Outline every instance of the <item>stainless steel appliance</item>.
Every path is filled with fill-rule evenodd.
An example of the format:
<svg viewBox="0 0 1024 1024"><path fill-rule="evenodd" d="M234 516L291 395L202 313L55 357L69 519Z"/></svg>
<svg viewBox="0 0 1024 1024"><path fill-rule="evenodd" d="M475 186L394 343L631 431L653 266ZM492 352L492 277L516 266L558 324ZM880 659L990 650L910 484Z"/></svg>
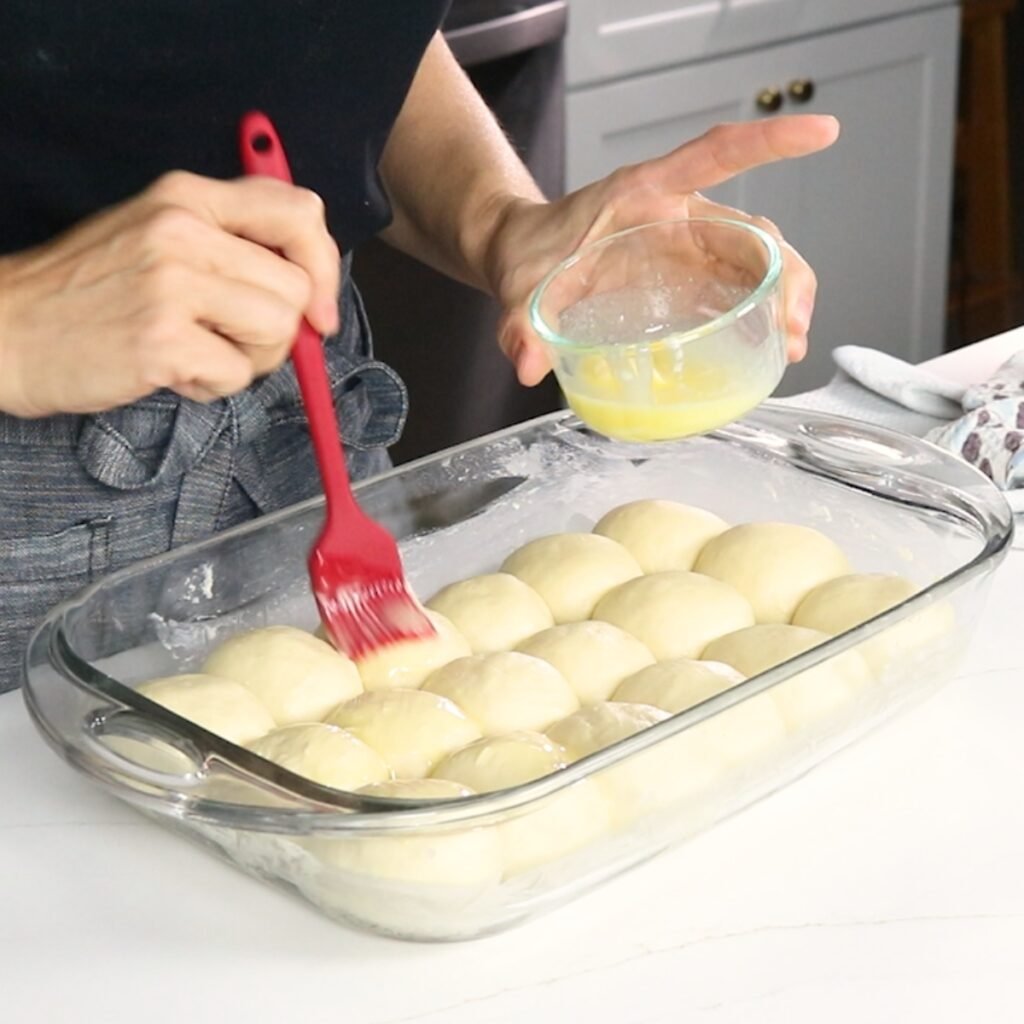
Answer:
<svg viewBox="0 0 1024 1024"><path fill-rule="evenodd" d="M391 452L399 463L558 408L559 396L553 378L534 389L522 389L496 344L497 304L488 297L450 280L376 241L359 248L352 271L368 308L378 356L400 371L410 390L411 410L404 438ZM454 0L443 30L450 46L548 197L560 195L564 189L564 89L563 46L567 17L567 0Z"/></svg>

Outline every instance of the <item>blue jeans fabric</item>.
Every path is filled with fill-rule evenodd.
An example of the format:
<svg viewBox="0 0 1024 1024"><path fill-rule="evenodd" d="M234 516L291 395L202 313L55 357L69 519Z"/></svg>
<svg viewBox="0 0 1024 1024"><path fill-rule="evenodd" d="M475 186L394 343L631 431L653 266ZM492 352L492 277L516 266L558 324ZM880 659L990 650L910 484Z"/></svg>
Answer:
<svg viewBox="0 0 1024 1024"><path fill-rule="evenodd" d="M105 573L318 494L321 490L294 372L290 363L236 396L203 406L163 391L130 406L95 416L62 415L40 420L24 420L0 414L0 693L20 685L22 657L32 630L51 607ZM386 449L399 438L407 413L407 391L395 371L373 359L369 326L346 260L341 332L324 346L350 472L354 480L376 474L390 465Z"/></svg>

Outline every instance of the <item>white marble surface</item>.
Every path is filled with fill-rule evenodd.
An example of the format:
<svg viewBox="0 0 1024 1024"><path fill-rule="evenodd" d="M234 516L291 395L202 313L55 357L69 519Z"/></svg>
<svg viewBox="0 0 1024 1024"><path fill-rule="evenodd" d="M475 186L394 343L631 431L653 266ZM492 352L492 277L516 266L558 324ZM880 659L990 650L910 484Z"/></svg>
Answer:
<svg viewBox="0 0 1024 1024"><path fill-rule="evenodd" d="M995 578L988 614L959 678L932 700L823 765L804 779L685 846L563 908L504 935L467 944L425 947L376 938L335 926L297 902L245 877L102 795L58 761L35 735L17 693L0 697L0 1021L27 1022L299 1021L356 1024L512 1024L516 1022L779 1022L1020 1022L1024 980L1024 649L1019 642L1024 574L1024 553L1013 552ZM989 342L957 374L973 378L996 357Z"/></svg>

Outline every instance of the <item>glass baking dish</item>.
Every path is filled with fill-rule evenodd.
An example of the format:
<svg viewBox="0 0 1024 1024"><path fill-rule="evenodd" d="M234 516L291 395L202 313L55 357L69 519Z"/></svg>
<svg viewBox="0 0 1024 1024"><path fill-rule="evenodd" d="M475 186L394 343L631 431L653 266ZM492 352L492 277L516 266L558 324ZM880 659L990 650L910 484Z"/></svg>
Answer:
<svg viewBox="0 0 1024 1024"><path fill-rule="evenodd" d="M495 793L433 803L348 794L310 782L174 715L133 690L149 678L196 669L212 646L237 631L280 622L312 629L317 617L305 574L305 554L323 518L321 501L308 502L116 573L54 610L36 632L27 655L26 703L43 736L74 766L146 814L212 847L244 870L296 892L331 917L410 940L464 939L500 930L557 904L690 836L794 779L895 712L924 698L951 676L980 611L989 578L1012 542L1013 516L999 491L975 469L926 442L862 423L767 403L745 419L707 436L651 446L616 444L588 432L569 412L559 412L400 468L358 487L361 504L399 536L410 580L422 598L455 579L495 569L513 549L535 537L560 530L586 530L611 507L642 497L670 498L709 509L729 521L786 520L815 527L842 545L857 572L899 572L922 587L912 598L858 627L545 778ZM700 771L699 750L717 727L733 728L742 708L843 651L939 612L942 625L888 666L883 677L833 713L758 749L724 770ZM626 794L600 824L587 817L596 792ZM502 845L516 850L517 871L503 870Z"/></svg>

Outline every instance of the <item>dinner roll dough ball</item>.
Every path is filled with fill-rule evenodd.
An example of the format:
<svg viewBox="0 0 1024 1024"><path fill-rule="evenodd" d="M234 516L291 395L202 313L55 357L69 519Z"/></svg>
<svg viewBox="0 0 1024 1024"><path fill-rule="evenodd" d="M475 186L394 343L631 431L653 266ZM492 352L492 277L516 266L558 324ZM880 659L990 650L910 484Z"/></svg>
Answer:
<svg viewBox="0 0 1024 1024"><path fill-rule="evenodd" d="M474 654L510 650L527 637L554 624L551 612L542 598L530 587L515 576L507 573L495 573L470 578L444 587L427 604L428 608L446 616L466 640Z"/></svg>
<svg viewBox="0 0 1024 1024"><path fill-rule="evenodd" d="M300 629L288 626L270 626L231 637L215 649L203 665L203 672L232 679L247 687L268 707L278 725L317 721L341 702L362 692L362 685L354 663L327 643Z"/></svg>
<svg viewBox="0 0 1024 1024"><path fill-rule="evenodd" d="M717 662L675 659L646 668L623 681L614 693L614 700L649 704L674 714L684 711L731 688L744 680L744 676L731 666ZM730 764L742 764L774 748L785 737L786 725L771 695L762 693L748 698L692 727Z"/></svg>
<svg viewBox="0 0 1024 1024"><path fill-rule="evenodd" d="M460 707L476 724L486 737L519 730L542 730L553 722L578 708L579 702L569 684L559 672L546 661L516 652L497 652L458 659L432 673L423 684L423 691L446 697Z"/></svg>
<svg viewBox="0 0 1024 1024"><path fill-rule="evenodd" d="M694 570L730 584L751 602L758 623L788 623L803 597L819 583L851 571L846 557L835 543L819 531L797 524L767 522L745 524L733 527L709 541L703 548L694 565Z"/></svg>
<svg viewBox="0 0 1024 1024"><path fill-rule="evenodd" d="M428 775L435 764L449 753L479 738L481 734L479 729L452 701L433 693L395 688L366 693L341 705L328 717L327 722L348 730L379 754L398 778L415 779Z"/></svg>
<svg viewBox="0 0 1024 1024"><path fill-rule="evenodd" d="M800 730L838 714L871 682L870 670L862 657L855 651L845 651L766 691L772 695L789 729ZM749 677L771 668L828 640L828 635L816 630L784 624L760 624L720 638L709 644L704 653L704 659L727 663Z"/></svg>
<svg viewBox="0 0 1024 1024"><path fill-rule="evenodd" d="M391 779L391 772L384 760L372 749L352 734L338 727L322 723L312 723L281 727L247 745L251 751L293 772L323 785L346 791L355 791L366 785Z"/></svg>
<svg viewBox="0 0 1024 1024"><path fill-rule="evenodd" d="M651 705L625 702L600 702L580 709L547 729L547 737L564 750L571 763L633 735L672 716L668 713Z"/></svg>
<svg viewBox="0 0 1024 1024"><path fill-rule="evenodd" d="M669 500L652 499L631 502L611 510L594 526L594 532L619 542L631 553L646 573L691 569L700 551L708 541L728 528L728 524L711 512Z"/></svg>
<svg viewBox="0 0 1024 1024"><path fill-rule="evenodd" d="M709 577L683 571L671 571L644 576L621 585L602 598L594 612L595 619L609 622L625 630L644 643L657 660L685 657L696 658L712 639L754 623L754 614L749 602L731 586Z"/></svg>
<svg viewBox="0 0 1024 1024"><path fill-rule="evenodd" d="M421 830L416 835L381 836L353 842L345 860L350 869L381 877L423 884L474 886L496 882L500 876L500 855L496 830L492 826L479 827L467 823L432 832ZM400 779L368 785L360 791L367 795L399 799L432 800L450 800L474 795L472 789L447 780L424 778L420 779Z"/></svg>
<svg viewBox="0 0 1024 1024"><path fill-rule="evenodd" d="M544 734L526 729L480 739L446 756L433 770L431 777L445 779L467 787L479 793L491 792L517 786L557 771L568 764L566 751Z"/></svg>
<svg viewBox="0 0 1024 1024"><path fill-rule="evenodd" d="M468 824L430 831L425 828L388 834L385 827L376 833L310 840L306 846L335 868L361 876L425 886L477 887L497 883L500 877L501 863L496 829ZM471 790L454 782L438 779L397 779L363 786L362 794L397 799L450 800L473 795ZM410 909L402 906L404 896L398 896L391 890L361 890L357 885L349 894L352 912L376 924L394 927L400 934Z"/></svg>
<svg viewBox="0 0 1024 1024"><path fill-rule="evenodd" d="M684 658L680 658L658 663L643 669L623 680L614 692L613 700L652 705L673 714L681 712L743 681L745 677L731 666L721 663Z"/></svg>
<svg viewBox="0 0 1024 1024"><path fill-rule="evenodd" d="M919 590L911 581L897 575L879 574L851 574L828 581L813 589L801 602L793 618L793 624L808 627L833 635L847 631L910 598ZM876 675L880 676L888 664L900 661L925 648L951 629L953 625L952 611L948 604L932 604L912 616L888 627L884 632L861 643L857 648Z"/></svg>
<svg viewBox="0 0 1024 1024"><path fill-rule="evenodd" d="M590 780L581 781L531 804L522 812L510 811L499 827L505 875L513 875L558 858L591 842L608 829L608 813L604 799ZM482 793L514 787L556 772L566 764L566 752L547 737L535 732L521 731L501 736L484 738L447 757L434 771L434 777L448 779Z"/></svg>
<svg viewBox="0 0 1024 1024"><path fill-rule="evenodd" d="M611 767L603 769L591 779L608 799L610 823L615 828L648 813L707 792L722 768L722 761L703 744L687 734L663 740L641 753L633 754ZM572 762L605 748L670 717L669 713L651 705L617 702L603 702L586 706L547 730L549 738L564 747Z"/></svg>
<svg viewBox="0 0 1024 1024"><path fill-rule="evenodd" d="M203 674L184 674L150 681L137 688L138 692L176 714L227 740L237 744L245 744L267 733L275 727L274 718L268 709L251 691L234 680Z"/></svg>
<svg viewBox="0 0 1024 1024"><path fill-rule="evenodd" d="M398 687L412 689L417 688L432 671L456 659L472 654L469 644L448 619L438 612L428 610L426 614L436 630L436 636L395 642L379 649L360 659L356 663L364 688L369 691Z"/></svg>
<svg viewBox="0 0 1024 1024"><path fill-rule="evenodd" d="M590 533L562 533L539 538L524 545L507 558L502 566L502 571L514 575L533 588L548 605L556 623L573 622L589 618L598 600L614 586L641 575L642 570L631 554L621 545L610 539Z"/></svg>
<svg viewBox="0 0 1024 1024"><path fill-rule="evenodd" d="M452 800L474 795L473 789L460 783L430 778L396 778L368 784L360 789L361 794L382 798L424 801L429 800Z"/></svg>
<svg viewBox="0 0 1024 1024"><path fill-rule="evenodd" d="M582 705L608 699L616 685L624 678L653 663L655 659L649 650L635 637L609 622L595 621L562 624L541 632L522 642L518 648L520 652L543 659L555 667L570 684Z"/></svg>

